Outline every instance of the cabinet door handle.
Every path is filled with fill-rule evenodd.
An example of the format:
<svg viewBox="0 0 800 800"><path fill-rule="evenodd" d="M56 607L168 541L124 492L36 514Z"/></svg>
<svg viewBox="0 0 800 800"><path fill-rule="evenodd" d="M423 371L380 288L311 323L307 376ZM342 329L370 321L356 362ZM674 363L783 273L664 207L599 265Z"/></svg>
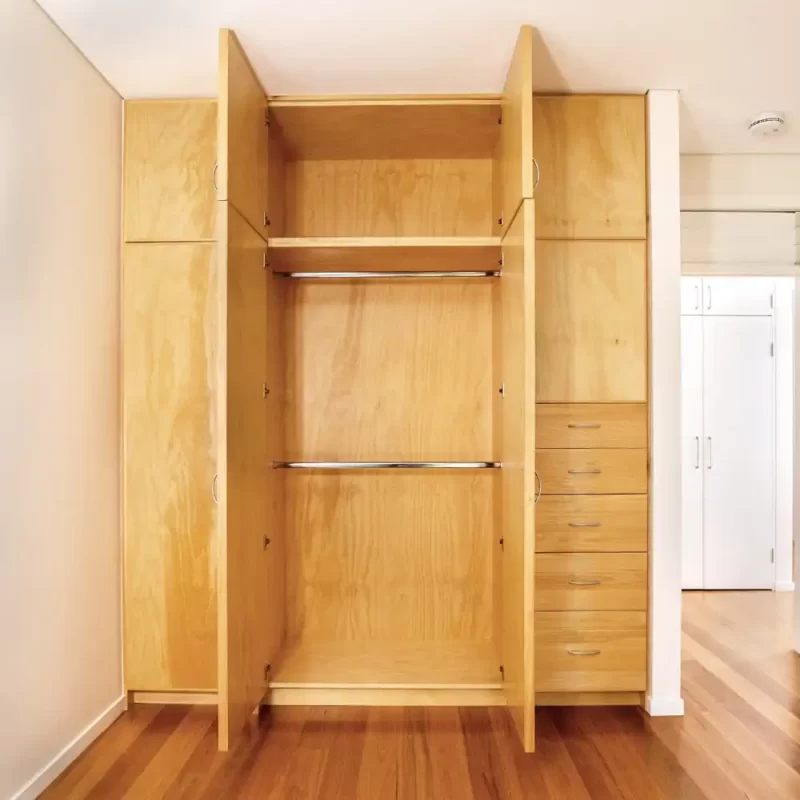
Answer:
<svg viewBox="0 0 800 800"><path fill-rule="evenodd" d="M538 162L534 156L533 159L533 163L535 170L535 179L533 189L534 194L540 183L540 168Z"/></svg>
<svg viewBox="0 0 800 800"><path fill-rule="evenodd" d="M543 489L543 483L539 473L535 471L535 478L537 482L538 488L534 504L538 503L541 497Z"/></svg>
<svg viewBox="0 0 800 800"><path fill-rule="evenodd" d="M695 439L696 445L696 450L695 469L700 469L700 437L696 435Z"/></svg>
<svg viewBox="0 0 800 800"><path fill-rule="evenodd" d="M594 475L603 473L600 469L577 470L572 469L568 470L568 475L577 475L590 474Z"/></svg>
<svg viewBox="0 0 800 800"><path fill-rule="evenodd" d="M707 439L708 447L708 457L707 468L708 470L712 469L712 437L708 435Z"/></svg>
<svg viewBox="0 0 800 800"><path fill-rule="evenodd" d="M601 650L597 649L567 649L568 654L575 656L595 656L601 654Z"/></svg>
<svg viewBox="0 0 800 800"><path fill-rule="evenodd" d="M572 423L568 424L568 428L573 429L600 429L601 425L597 423Z"/></svg>
<svg viewBox="0 0 800 800"><path fill-rule="evenodd" d="M215 504L218 504L217 486L218 484L218 474L215 473L212 480L212 488L211 486L212 497Z"/></svg>
<svg viewBox="0 0 800 800"><path fill-rule="evenodd" d="M707 286L707 309L710 310L712 306L712 297L711 286Z"/></svg>
<svg viewBox="0 0 800 800"><path fill-rule="evenodd" d="M569 585L580 586L594 586L601 585L601 580L597 579L569 579L568 582Z"/></svg>
<svg viewBox="0 0 800 800"><path fill-rule="evenodd" d="M700 299L699 284L695 284L694 291L695 289L695 310L699 310L700 306Z"/></svg>
<svg viewBox="0 0 800 800"><path fill-rule="evenodd" d="M569 526L575 528L597 528L601 527L601 522L568 522Z"/></svg>
<svg viewBox="0 0 800 800"><path fill-rule="evenodd" d="M218 169L218 162L215 162L212 171L212 182L215 193L218 191L218 185L217 187L216 177Z"/></svg>

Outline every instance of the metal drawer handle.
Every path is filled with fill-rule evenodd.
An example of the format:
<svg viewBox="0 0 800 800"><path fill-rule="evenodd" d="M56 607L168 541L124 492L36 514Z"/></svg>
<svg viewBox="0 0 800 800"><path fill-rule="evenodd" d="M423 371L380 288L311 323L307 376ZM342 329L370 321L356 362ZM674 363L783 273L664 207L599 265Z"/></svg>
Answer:
<svg viewBox="0 0 800 800"><path fill-rule="evenodd" d="M576 586L592 586L601 585L601 581L598 579L589 579L585 580L577 579L569 579L568 584Z"/></svg>
<svg viewBox="0 0 800 800"><path fill-rule="evenodd" d="M212 482L212 488L211 486L212 496L213 500L215 504L218 504L217 486L218 484L218 474L214 474Z"/></svg>
<svg viewBox="0 0 800 800"><path fill-rule="evenodd" d="M601 650L597 649L568 649L567 651L570 655L577 656L595 656L601 654Z"/></svg>
<svg viewBox="0 0 800 800"><path fill-rule="evenodd" d="M594 423L572 423L568 424L568 428L575 429L600 429L602 424Z"/></svg>
<svg viewBox="0 0 800 800"><path fill-rule="evenodd" d="M213 166L212 173L212 184L216 193L218 190L218 186L216 181L216 177L218 169L218 162L215 162Z"/></svg>
<svg viewBox="0 0 800 800"><path fill-rule="evenodd" d="M599 469L579 470L575 470L571 469L572 470L568 470L568 474L574 475L591 474L601 474L602 471Z"/></svg>
<svg viewBox="0 0 800 800"><path fill-rule="evenodd" d="M599 522L570 522L568 526L575 528L598 528L603 525Z"/></svg>
<svg viewBox="0 0 800 800"><path fill-rule="evenodd" d="M538 503L541 497L543 489L543 483L539 473L535 471L535 477L538 485L538 489L534 503L534 505Z"/></svg>

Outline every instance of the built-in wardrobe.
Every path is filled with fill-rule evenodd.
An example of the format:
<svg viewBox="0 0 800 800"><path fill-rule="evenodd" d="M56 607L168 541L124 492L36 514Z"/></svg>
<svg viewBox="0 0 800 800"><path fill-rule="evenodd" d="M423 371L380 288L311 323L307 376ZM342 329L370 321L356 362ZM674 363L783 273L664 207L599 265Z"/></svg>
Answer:
<svg viewBox="0 0 800 800"><path fill-rule="evenodd" d="M133 701L217 702L221 749L232 746L259 704L378 705L507 705L525 750L534 750L535 704L640 702L646 674L647 471L645 102L643 96L537 97L533 95L533 31L521 29L502 96L268 97L232 31L221 31L218 99L126 102L124 293L125 682Z"/></svg>

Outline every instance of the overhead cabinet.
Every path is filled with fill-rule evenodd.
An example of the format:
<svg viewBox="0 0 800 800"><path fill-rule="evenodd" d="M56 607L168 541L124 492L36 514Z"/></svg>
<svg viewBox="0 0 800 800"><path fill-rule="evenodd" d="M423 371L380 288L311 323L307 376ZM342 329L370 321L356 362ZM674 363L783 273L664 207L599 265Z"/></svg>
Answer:
<svg viewBox="0 0 800 800"><path fill-rule="evenodd" d="M602 242L536 241L544 185L564 182L548 213L559 233L582 231L564 158L537 154L531 28L521 29L502 96L268 97L233 32L221 32L219 96L215 102L185 100L131 105L126 153L126 517L126 688L133 693L213 693L219 705L219 747L232 748L258 704L507 706L525 751L533 751L536 702L570 702L575 692L592 691L596 702L641 702L646 659L647 465L645 242L612 240L643 235L630 196L639 197L639 160L644 143L643 98L616 111L593 99L604 143L613 152L623 138L621 175L609 164L597 197L612 189L626 198ZM578 143L571 119L590 119L567 98L550 98L546 137ZM208 240L208 194L213 198L213 240ZM216 110L216 136L207 123L211 107ZM577 163L585 161L584 144L574 146Z"/></svg>

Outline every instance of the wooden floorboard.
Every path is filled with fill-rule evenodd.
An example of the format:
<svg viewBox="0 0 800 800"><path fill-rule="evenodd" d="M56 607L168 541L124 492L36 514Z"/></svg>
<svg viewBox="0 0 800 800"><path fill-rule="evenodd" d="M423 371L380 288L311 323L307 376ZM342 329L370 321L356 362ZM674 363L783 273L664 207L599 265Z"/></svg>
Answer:
<svg viewBox="0 0 800 800"><path fill-rule="evenodd" d="M157 800L286 799L333 800L548 800L735 800L798 800L800 796L800 657L791 651L791 593L684 593L683 676L685 718L651 718L636 707L537 708L537 753L523 754L504 708L274 708L254 719L248 734L232 753L217 753L214 708L135 706L121 718L42 795L47 799Z"/></svg>

